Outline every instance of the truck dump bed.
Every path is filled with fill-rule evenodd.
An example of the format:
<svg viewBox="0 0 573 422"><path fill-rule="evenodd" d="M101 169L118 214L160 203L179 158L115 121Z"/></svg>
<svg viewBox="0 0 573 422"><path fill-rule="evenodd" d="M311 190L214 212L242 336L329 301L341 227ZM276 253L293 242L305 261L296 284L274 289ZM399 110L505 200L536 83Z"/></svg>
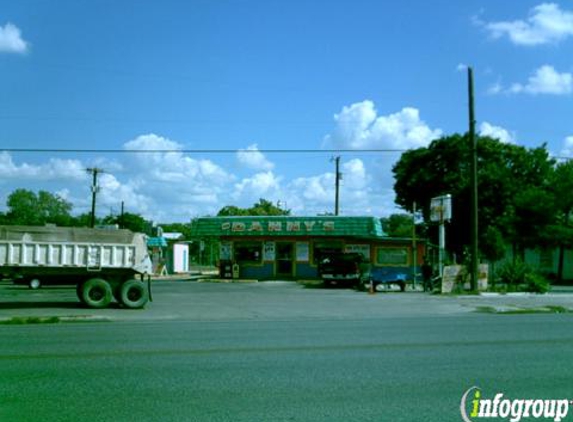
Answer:
<svg viewBox="0 0 573 422"><path fill-rule="evenodd" d="M14 226L0 226L0 265L5 275L16 272L24 267L65 268L69 270L74 268L91 270L112 269L130 269L139 273L146 272L147 245L144 235L126 230L112 230L81 228L54 227Z"/></svg>

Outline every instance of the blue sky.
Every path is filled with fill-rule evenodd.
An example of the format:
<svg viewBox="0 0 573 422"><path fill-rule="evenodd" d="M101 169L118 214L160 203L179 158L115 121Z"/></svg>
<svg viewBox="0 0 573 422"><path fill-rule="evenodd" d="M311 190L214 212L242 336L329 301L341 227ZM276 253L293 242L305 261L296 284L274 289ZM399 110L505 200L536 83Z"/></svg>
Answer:
<svg viewBox="0 0 573 422"><path fill-rule="evenodd" d="M467 64L474 68L477 128L483 133L530 148L545 143L554 156L573 156L572 98L573 92L573 2L469 0L463 1L285 0L139 0L3 0L0 4L0 148L55 149L169 150L162 153L68 153L0 152L0 205L15 188L46 189L73 202L75 214L90 210L90 176L84 169L96 166L106 171L99 177L98 216L119 211L122 200L127 210L160 222L187 221L192 217L213 214L226 205L250 206L261 197L284 204L299 216L334 211L334 166L331 152L277 154L265 151L276 149L357 150L342 153L341 214L385 216L394 211L391 168L400 153L363 153L364 149L405 149L424 146L437 137L467 131ZM224 153L193 152L189 150L228 150Z"/></svg>

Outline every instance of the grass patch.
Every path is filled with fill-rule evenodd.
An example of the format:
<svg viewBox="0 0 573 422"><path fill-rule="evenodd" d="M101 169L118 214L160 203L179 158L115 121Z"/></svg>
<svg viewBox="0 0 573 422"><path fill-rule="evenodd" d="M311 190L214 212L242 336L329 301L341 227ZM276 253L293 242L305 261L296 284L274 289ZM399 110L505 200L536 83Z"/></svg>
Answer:
<svg viewBox="0 0 573 422"><path fill-rule="evenodd" d="M15 317L5 320L0 320L0 325L23 325L48 324L71 323L93 323L110 322L109 318L96 317L88 315L80 315L78 316L63 316L59 317L55 316L49 317Z"/></svg>
<svg viewBox="0 0 573 422"><path fill-rule="evenodd" d="M62 322L59 317L12 317L11 319L0 321L0 324L7 325L17 325L38 324L54 324Z"/></svg>
<svg viewBox="0 0 573 422"><path fill-rule="evenodd" d="M547 306L532 308L521 308L501 309L490 306L481 306L476 308L476 312L481 313L501 315L511 315L534 314L552 314L571 313L571 310L562 306Z"/></svg>

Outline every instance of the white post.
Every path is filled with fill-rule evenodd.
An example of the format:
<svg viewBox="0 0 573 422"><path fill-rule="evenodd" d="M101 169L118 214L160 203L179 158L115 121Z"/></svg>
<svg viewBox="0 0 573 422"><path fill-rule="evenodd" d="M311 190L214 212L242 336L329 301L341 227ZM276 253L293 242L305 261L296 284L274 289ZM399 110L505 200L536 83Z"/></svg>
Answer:
<svg viewBox="0 0 573 422"><path fill-rule="evenodd" d="M440 222L439 229L439 276L442 277L443 275L444 258L445 246L445 224L443 218Z"/></svg>

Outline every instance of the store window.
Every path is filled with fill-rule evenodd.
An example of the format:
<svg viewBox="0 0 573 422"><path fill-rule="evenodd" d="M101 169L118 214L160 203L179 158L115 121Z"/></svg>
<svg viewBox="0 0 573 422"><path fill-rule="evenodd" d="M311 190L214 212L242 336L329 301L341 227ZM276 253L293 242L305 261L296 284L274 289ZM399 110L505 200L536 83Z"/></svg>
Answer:
<svg viewBox="0 0 573 422"><path fill-rule="evenodd" d="M377 249L376 254L376 264L383 266L407 266L409 263L409 247L382 247Z"/></svg>
<svg viewBox="0 0 573 422"><path fill-rule="evenodd" d="M242 263L261 263L262 255L262 242L236 242L234 245L235 261Z"/></svg>

